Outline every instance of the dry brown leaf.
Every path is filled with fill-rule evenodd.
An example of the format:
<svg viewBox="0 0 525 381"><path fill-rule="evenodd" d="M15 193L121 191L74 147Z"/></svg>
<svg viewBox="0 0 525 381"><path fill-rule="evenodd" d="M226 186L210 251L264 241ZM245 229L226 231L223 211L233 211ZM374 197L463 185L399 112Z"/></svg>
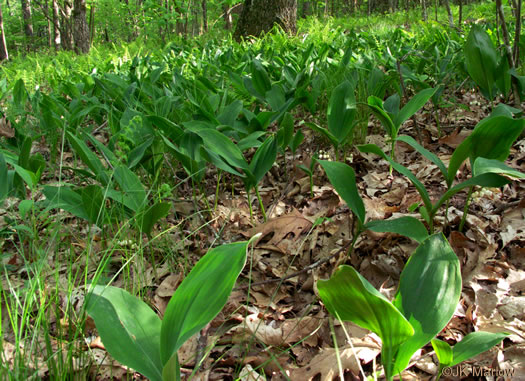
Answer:
<svg viewBox="0 0 525 381"><path fill-rule="evenodd" d="M289 379L293 381L310 381L317 377L321 380L325 381L332 380L339 375L338 360L338 355L344 371L350 371L357 376L360 372L358 360L363 356L370 357L372 352L374 358L380 351L380 347L372 348L368 345L360 347L358 343L354 343L354 348L339 349L338 354L334 348L328 348L322 349L318 355L314 357L308 365L300 368L286 370Z"/></svg>
<svg viewBox="0 0 525 381"><path fill-rule="evenodd" d="M290 234L293 236L289 238L295 240L301 235L312 227L312 223L299 212L295 209L292 213L284 216L268 220L267 222L252 229L248 232L242 234L248 237L253 236L258 233L262 234L257 243L261 241L265 237L273 233L273 237L268 241L267 245L274 245L281 248L280 243Z"/></svg>
<svg viewBox="0 0 525 381"><path fill-rule="evenodd" d="M12 138L15 136L15 132L14 127L13 129L9 120L8 121L5 117L1 117L3 118L0 118L0 136L2 136L8 138Z"/></svg>

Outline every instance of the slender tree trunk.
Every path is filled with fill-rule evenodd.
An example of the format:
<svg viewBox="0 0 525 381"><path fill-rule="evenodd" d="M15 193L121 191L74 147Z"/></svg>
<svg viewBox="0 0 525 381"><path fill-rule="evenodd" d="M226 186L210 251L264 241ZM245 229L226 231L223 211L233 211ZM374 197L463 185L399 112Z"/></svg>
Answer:
<svg viewBox="0 0 525 381"><path fill-rule="evenodd" d="M90 42L89 29L86 18L87 14L86 5L86 0L74 0L74 9L73 13L74 23L74 33L75 51L79 54L84 53L88 53L90 49Z"/></svg>
<svg viewBox="0 0 525 381"><path fill-rule="evenodd" d="M515 37L514 40L514 49L513 51L514 55L514 59L516 67L520 66L519 47L520 43L521 27L521 14L522 0L518 0L517 4L516 13Z"/></svg>
<svg viewBox="0 0 525 381"><path fill-rule="evenodd" d="M57 51L60 50L61 46L61 38L60 23L59 10L57 0L52 0L53 16L53 34L54 46Z"/></svg>
<svg viewBox="0 0 525 381"><path fill-rule="evenodd" d="M231 8L229 5L225 4L224 4L222 10L223 8L223 15L225 23L225 29L227 30L231 30L232 28L232 21Z"/></svg>
<svg viewBox="0 0 525 381"><path fill-rule="evenodd" d="M6 4L8 12L8 16L12 16L12 12L10 4L10 1L8 0L6 0Z"/></svg>
<svg viewBox="0 0 525 381"><path fill-rule="evenodd" d="M275 24L280 25L284 31L294 34L297 31L296 26L297 0L245 0L242 12L235 31L234 37L238 39L249 36L258 36L272 29Z"/></svg>
<svg viewBox="0 0 525 381"><path fill-rule="evenodd" d="M8 60L9 56L8 54L5 36L4 32L3 19L2 11L1 6L1 2L0 5L0 62L5 61L3 60Z"/></svg>
<svg viewBox="0 0 525 381"><path fill-rule="evenodd" d="M95 29L96 31L95 24L95 4L93 3L90 8L89 28L90 34L90 39L89 37L90 46L93 42L95 37Z"/></svg>
<svg viewBox="0 0 525 381"><path fill-rule="evenodd" d="M502 32L502 36L504 41L504 45L505 51L509 66L510 69L515 68L515 63L512 50L510 43L509 35L506 23L502 4L501 0L496 0L496 5L497 11L499 15ZM517 80L514 76L511 76L511 82L513 91L514 99L514 103L515 107L519 107L520 103L519 90Z"/></svg>
<svg viewBox="0 0 525 381"><path fill-rule="evenodd" d="M64 0L64 8L62 16L63 16L62 21L63 26L61 35L63 47L67 50L73 50L74 47L72 17L72 5L70 0Z"/></svg>
<svg viewBox="0 0 525 381"><path fill-rule="evenodd" d="M202 0L201 6L202 8L202 13L203 27L204 33L207 33L208 31L207 9L207 0Z"/></svg>
<svg viewBox="0 0 525 381"><path fill-rule="evenodd" d="M51 19L49 15L49 7L48 0L44 0L42 7L43 12L47 23L47 28L48 46L50 49L53 45L52 32L51 23Z"/></svg>
<svg viewBox="0 0 525 381"><path fill-rule="evenodd" d="M458 26L461 30L462 27L462 25L463 19L462 21L463 13L463 0L459 0L459 9L458 22Z"/></svg>
<svg viewBox="0 0 525 381"><path fill-rule="evenodd" d="M26 37L32 37L34 33L33 32L33 28L31 12L31 5L30 0L21 0L21 4L23 17L24 21L24 30Z"/></svg>
<svg viewBox="0 0 525 381"><path fill-rule="evenodd" d="M444 0L444 4L446 8L448 16L449 26L451 28L455 27L454 26L452 11L451 10L449 0Z"/></svg>
<svg viewBox="0 0 525 381"><path fill-rule="evenodd" d="M421 0L422 16L422 20L426 22L428 19L427 8L426 4L426 0Z"/></svg>

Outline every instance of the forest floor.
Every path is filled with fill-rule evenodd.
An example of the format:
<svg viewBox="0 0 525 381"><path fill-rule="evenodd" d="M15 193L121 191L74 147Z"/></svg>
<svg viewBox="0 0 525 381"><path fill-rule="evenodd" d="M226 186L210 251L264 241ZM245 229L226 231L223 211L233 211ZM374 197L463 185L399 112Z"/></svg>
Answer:
<svg viewBox="0 0 525 381"><path fill-rule="evenodd" d="M157 237L149 245L147 239L140 243L157 263L150 260L135 261L133 240L106 241L83 221L70 216L54 216L62 221L61 234L69 234L70 248L65 250L56 243L46 260L52 269L45 280L51 289L58 284L74 286L82 284L83 279L69 279L68 274L94 274L109 247L111 253L110 276L116 276L112 285L139 289L143 297L162 316L169 300L189 269L211 247L217 244L244 240L258 233L263 233L249 253L248 262L223 310L206 328L186 342L179 352L183 375L194 380L332 380L338 376L340 367L345 370L345 380L359 380L380 370L376 357L381 353L380 339L375 335L350 323L342 324L330 316L319 300L315 284L318 279L327 279L340 264L350 264L374 286L390 298L394 295L404 264L417 246L415 242L395 234L366 232L358 240L352 253L346 253L352 237L353 215L328 181L320 166L315 167L312 191L309 178L297 165L309 166L314 154L334 156L329 146L312 132L308 132L295 157L279 158L259 188L269 219L265 223L256 205L255 222L251 219L243 184L224 175L216 201L217 172L209 171L203 185L209 200L194 202L192 183L180 178L173 211L163 223ZM451 321L438 337L452 345L472 331L507 332L511 334L499 345L462 365L468 372L496 370L514 372L513 381L525 378L525 182L515 181L501 189L486 189L476 193L469 207L464 230L459 232L467 192L457 194L449 204L447 219L442 212L437 217L437 231L443 231L461 262L463 285L460 303ZM346 161L356 172L359 191L364 200L369 219L381 219L410 215L413 204L421 201L419 195L407 178L390 171L387 163L375 156L348 149ZM441 138L430 113L419 113L402 127L402 132L422 139L422 144L447 164L453 151L487 113L488 108L477 93L467 92L460 95L460 101L471 109L440 112ZM85 323L82 336L59 338L58 331L67 332L71 323L57 311L49 317L56 331L47 337L36 337L43 347L49 345L56 349L75 341L83 353L74 367L97 380L141 378L109 357L90 317ZM399 143L396 150L396 159L408 168L424 183L434 200L445 191L445 182L437 167L424 159L407 145ZM13 271L1 282L4 290L22 286L27 280L26 260L18 255L20 243L14 238L2 242L3 260ZM413 365L402 374L402 380L431 380L437 371L437 361L429 344L413 358ZM513 146L507 165L525 172L525 138ZM376 144L388 153L383 130L375 119L371 119L367 142ZM16 339L4 326L4 361L10 362ZM68 304L81 311L84 286L79 286L70 293ZM84 252L89 244L92 257L69 259L76 271L61 265L64 257ZM43 380L49 375L47 365L37 359L34 364ZM184 261L163 261L167 254L186 253ZM64 167L76 165L70 152L62 152ZM460 180L468 176L470 169L466 163L459 173ZM464 373L447 379L481 379ZM0 227L9 216L5 209L0 211ZM104 141L108 137L102 130L96 138ZM118 273L127 263L126 274ZM57 178L48 178L44 182L53 183ZM487 373L487 380L497 379Z"/></svg>

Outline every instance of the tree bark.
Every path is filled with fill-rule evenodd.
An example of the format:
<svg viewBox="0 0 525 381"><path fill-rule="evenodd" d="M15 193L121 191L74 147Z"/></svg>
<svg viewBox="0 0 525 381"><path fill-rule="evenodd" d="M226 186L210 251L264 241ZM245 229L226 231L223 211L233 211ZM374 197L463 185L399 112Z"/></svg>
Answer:
<svg viewBox="0 0 525 381"><path fill-rule="evenodd" d="M231 30L232 28L232 19L231 8L228 4L224 4L222 10L223 8L223 15L225 23L225 29L227 30Z"/></svg>
<svg viewBox="0 0 525 381"><path fill-rule="evenodd" d="M52 0L53 16L53 34L54 46L56 50L60 50L61 46L61 36L60 25L59 10L57 0Z"/></svg>
<svg viewBox="0 0 525 381"><path fill-rule="evenodd" d="M33 27L31 13L31 5L30 0L21 0L21 4L23 17L24 21L24 30L26 37L32 37L33 35Z"/></svg>
<svg viewBox="0 0 525 381"><path fill-rule="evenodd" d="M4 31L3 21L3 17L2 13L1 4L0 5L0 62L4 61L9 59L6 42Z"/></svg>
<svg viewBox="0 0 525 381"><path fill-rule="evenodd" d="M208 28L207 9L207 0L202 0L201 7L202 7L202 11L203 27L204 33L206 33L208 32Z"/></svg>
<svg viewBox="0 0 525 381"><path fill-rule="evenodd" d="M275 24L279 25L285 32L296 34L297 0L245 0L242 12L235 31L234 36L238 41L241 37L254 36L259 36L263 33L267 32L272 29Z"/></svg>
<svg viewBox="0 0 525 381"><path fill-rule="evenodd" d="M453 17L452 12L450 6L449 0L444 0L444 4L447 11L449 24L449 27L452 28L454 27Z"/></svg>
<svg viewBox="0 0 525 381"><path fill-rule="evenodd" d="M72 5L70 0L65 0L64 3L64 8L62 14L63 17L62 20L63 29L61 34L63 47L67 50L73 50L74 46L73 34L72 15Z"/></svg>
<svg viewBox="0 0 525 381"><path fill-rule="evenodd" d="M75 51L79 54L84 53L88 53L90 49L90 42L89 29L86 18L86 0L74 0L74 9L73 13L74 23L74 33Z"/></svg>

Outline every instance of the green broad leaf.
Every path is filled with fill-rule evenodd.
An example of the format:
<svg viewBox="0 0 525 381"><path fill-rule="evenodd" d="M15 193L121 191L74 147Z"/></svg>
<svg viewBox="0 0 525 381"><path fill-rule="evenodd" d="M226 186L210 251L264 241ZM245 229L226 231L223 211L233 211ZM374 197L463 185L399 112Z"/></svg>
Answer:
<svg viewBox="0 0 525 381"><path fill-rule="evenodd" d="M441 340L437 339L432 339L431 342L433 348L438 358L440 368L445 367L450 367L452 363L453 359L453 354L451 346L447 343Z"/></svg>
<svg viewBox="0 0 525 381"><path fill-rule="evenodd" d="M498 344L510 334L506 333L475 332L474 332L472 332L466 336L458 343L453 348L453 362L448 366L454 366L461 363L486 351Z"/></svg>
<svg viewBox="0 0 525 381"><path fill-rule="evenodd" d="M143 213L138 216L137 220L140 231L144 233L149 236L151 233L154 226L158 221L167 216L171 208L171 203L167 202L158 202L150 207Z"/></svg>
<svg viewBox="0 0 525 381"><path fill-rule="evenodd" d="M106 349L114 359L123 364L132 368L153 381L162 381L162 365L160 353L161 320L151 308L141 300L122 289L110 286L104 287L97 284L86 298L86 310L95 322L99 334Z"/></svg>
<svg viewBox="0 0 525 381"><path fill-rule="evenodd" d="M387 378L392 375L392 360L397 348L414 334L414 329L397 308L380 293L351 266L343 265L338 268L329 280L321 280L317 282L318 293L326 308L331 314L344 321L350 321L377 334L382 339L382 360Z"/></svg>
<svg viewBox="0 0 525 381"><path fill-rule="evenodd" d="M474 161L473 172L474 176L480 175L484 173L491 173L500 174L505 176L514 177L520 179L525 179L525 174L508 166L502 162L498 160L489 159L481 157L479 157Z"/></svg>
<svg viewBox="0 0 525 381"><path fill-rule="evenodd" d="M404 135L400 135L402 136L398 136L397 141L401 141L409 145L438 167L446 180L448 177L448 173L447 169L442 161L438 157L438 156L431 152L426 149L418 143L410 136Z"/></svg>
<svg viewBox="0 0 525 381"><path fill-rule="evenodd" d="M90 217L89 215L83 207L82 196L67 186L58 187L48 186L44 186L43 192L48 202L48 207L52 209L62 209L74 215L75 216L83 219L89 221Z"/></svg>
<svg viewBox="0 0 525 381"><path fill-rule="evenodd" d="M16 107L22 109L24 108L29 96L25 86L24 82L21 78L16 81L12 91L13 97L13 102L15 106Z"/></svg>
<svg viewBox="0 0 525 381"><path fill-rule="evenodd" d="M243 104L241 100L236 100L230 104L223 109L221 113L217 116L217 120L222 124L232 127L234 125L236 120L243 108Z"/></svg>
<svg viewBox="0 0 525 381"><path fill-rule="evenodd" d="M306 122L305 124L310 128L316 132L320 134L329 140L332 145L336 148L339 146L339 142L337 138L327 129L320 126L312 122Z"/></svg>
<svg viewBox="0 0 525 381"><path fill-rule="evenodd" d="M520 135L525 127L525 120L521 119L513 119L506 116L495 116L486 118L479 122L471 134L457 147L452 156L449 165L447 183L451 185L460 166L469 157L472 163L479 157L503 161L509 156L512 145Z"/></svg>
<svg viewBox="0 0 525 381"><path fill-rule="evenodd" d="M477 186L498 188L503 186L511 182L510 180L498 174L494 173L483 173L458 184L451 188L434 204L433 209L434 212L444 203L449 199L460 191L468 187L473 186Z"/></svg>
<svg viewBox="0 0 525 381"><path fill-rule="evenodd" d="M268 103L273 111L277 111L281 109L281 108L286 102L286 98L284 90L280 84L273 84L270 90L265 93L265 98Z"/></svg>
<svg viewBox="0 0 525 381"><path fill-rule="evenodd" d="M353 123L356 112L355 98L354 91L354 87L347 79L333 90L330 99L327 112L328 124L328 130L335 138L339 144L342 144L352 131L354 126Z"/></svg>
<svg viewBox="0 0 525 381"><path fill-rule="evenodd" d="M22 219L25 219L28 215L33 209L35 202L32 200L26 199L28 200L22 200L19 204L18 209L19 207L19 212ZM1 197L0 200L1 202Z"/></svg>
<svg viewBox="0 0 525 381"><path fill-rule="evenodd" d="M33 142L31 138L25 138L20 149L20 151L18 159L18 165L25 169L29 169L29 159L31 154L32 144Z"/></svg>
<svg viewBox="0 0 525 381"><path fill-rule="evenodd" d="M68 131L65 132L71 145L75 152L80 158L85 165L92 171L94 175L104 186L108 185L109 181L109 177L104 166L97 156L89 149L85 142L79 139L74 135Z"/></svg>
<svg viewBox="0 0 525 381"><path fill-rule="evenodd" d="M495 74L496 80L496 86L500 93L506 98L509 93L511 89L511 77L509 65L508 60L504 53L500 58Z"/></svg>
<svg viewBox="0 0 525 381"><path fill-rule="evenodd" d="M459 301L462 286L459 260L446 239L442 234L438 233L431 236L422 242L411 256L401 274L399 286L393 304L411 324L415 332L408 340L402 343L397 354L394 369L395 374L402 372L408 365L411 358L416 351L430 342L446 325L452 317Z"/></svg>
<svg viewBox="0 0 525 381"><path fill-rule="evenodd" d="M220 246L211 250L202 258L198 262L178 288L168 304L162 324L160 349L162 364L166 365L185 341L201 329L217 315L226 303L236 281L245 264L248 242L238 242Z"/></svg>
<svg viewBox="0 0 525 381"><path fill-rule="evenodd" d="M247 163L238 147L226 136L217 130L209 128L197 127L190 127L190 130L202 138L205 146L224 158L231 166L242 168L247 168Z"/></svg>
<svg viewBox="0 0 525 381"><path fill-rule="evenodd" d="M131 152L130 151L127 158L128 166L129 168L133 168L140 163L146 151L152 144L155 138L151 137L138 146L134 148Z"/></svg>
<svg viewBox="0 0 525 381"><path fill-rule="evenodd" d="M181 381L180 367L177 353L175 353L172 357L164 366L162 375L163 379L163 381Z"/></svg>
<svg viewBox="0 0 525 381"><path fill-rule="evenodd" d="M262 179L266 173L270 170L274 163L276 159L278 146L277 143L277 139L274 137L268 137L263 143L257 150L253 157L251 162L249 165L249 171L253 176L255 180L255 184L252 186L256 186Z"/></svg>
<svg viewBox="0 0 525 381"><path fill-rule="evenodd" d="M26 184L30 189L32 189L36 186L38 182L36 174L16 164L12 164L14 169L16 173Z"/></svg>
<svg viewBox="0 0 525 381"><path fill-rule="evenodd" d="M295 134L290 144L290 148L291 150L294 155L297 149L304 139L304 135L301 130L298 130Z"/></svg>
<svg viewBox="0 0 525 381"><path fill-rule="evenodd" d="M257 131L250 134L237 142L237 146L241 152L246 150L250 148L256 148L260 147L263 143L258 139L266 135L266 131Z"/></svg>
<svg viewBox="0 0 525 381"><path fill-rule="evenodd" d="M356 216L359 221L361 226L365 224L366 213L364 204L357 189L354 169L344 163L322 160L318 160L325 171L330 182L334 187L337 192Z"/></svg>
<svg viewBox="0 0 525 381"><path fill-rule="evenodd" d="M114 177L119 186L121 191L124 196L123 202L125 206L129 208L135 212L139 212L145 205L147 200L147 194L138 176L131 171L127 166L121 165L114 168Z"/></svg>
<svg viewBox="0 0 525 381"><path fill-rule="evenodd" d="M279 129L277 134L279 147L280 147L284 150L289 146L293 139L294 135L294 120L292 115L288 111L284 116L279 126Z"/></svg>
<svg viewBox="0 0 525 381"><path fill-rule="evenodd" d="M162 131L164 135L168 137L174 141L177 141L180 136L184 133L183 129L168 119L160 116L154 115L150 115L146 116L143 116L143 120L150 124L158 127Z"/></svg>
<svg viewBox="0 0 525 381"><path fill-rule="evenodd" d="M432 203L429 195L425 187L410 170L394 161L391 157L387 156L377 145L373 144L359 145L358 148L361 152L368 153L373 153L379 156L390 163L394 169L400 173L408 178L413 184L420 195L425 206L427 210L432 210Z"/></svg>
<svg viewBox="0 0 525 381"><path fill-rule="evenodd" d="M252 63L251 71L252 77L252 82L253 86L258 93L263 96L269 91L271 90L271 82L269 78L268 74L266 70L260 61L255 58Z"/></svg>
<svg viewBox="0 0 525 381"><path fill-rule="evenodd" d="M8 169L4 156L1 152L0 155L0 204L4 201L7 196L9 192L9 188Z"/></svg>
<svg viewBox="0 0 525 381"><path fill-rule="evenodd" d="M407 120L411 117L426 104L429 100L434 94L438 88L428 88L421 91L412 98L400 111L395 117L393 122L397 130L399 130L400 126Z"/></svg>
<svg viewBox="0 0 525 381"><path fill-rule="evenodd" d="M419 243L420 243L428 237L428 232L423 223L414 217L406 216L395 219L385 220L378 220L370 221L364 226L365 228L375 232L388 232L402 235L412 239Z"/></svg>
<svg viewBox="0 0 525 381"><path fill-rule="evenodd" d="M397 129L394 124L391 118L388 114L384 109L382 100L375 96L368 96L368 105L373 114L379 119L386 131L390 138L395 139L397 135Z"/></svg>
<svg viewBox="0 0 525 381"><path fill-rule="evenodd" d="M496 72L499 60L499 55L486 31L480 26L474 24L468 36L464 47L465 61L467 71L471 77L478 86L485 97L490 100L494 99L497 73Z"/></svg>
<svg viewBox="0 0 525 381"><path fill-rule="evenodd" d="M211 149L207 147L202 147L203 151L202 152L203 156L207 162L211 163L220 169L229 173L233 174L237 176L244 177L244 175L232 166L225 160Z"/></svg>
<svg viewBox="0 0 525 381"><path fill-rule="evenodd" d="M89 185L82 189L81 192L82 204L85 211L88 216L88 221L93 224L95 224L100 227L104 226L105 218L105 201L104 197L103 190L100 186L96 185Z"/></svg>

